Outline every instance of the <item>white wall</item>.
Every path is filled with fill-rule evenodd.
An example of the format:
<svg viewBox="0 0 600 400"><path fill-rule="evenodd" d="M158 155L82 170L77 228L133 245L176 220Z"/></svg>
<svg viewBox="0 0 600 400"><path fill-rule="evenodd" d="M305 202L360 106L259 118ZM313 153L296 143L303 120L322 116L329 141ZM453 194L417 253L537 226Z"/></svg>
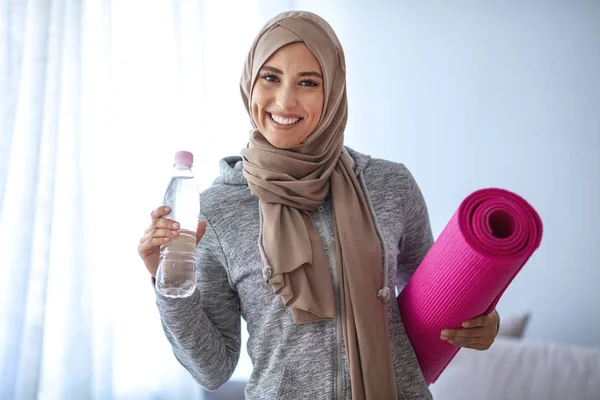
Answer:
<svg viewBox="0 0 600 400"><path fill-rule="evenodd" d="M527 338L600 345L600 250L598 230L600 219L600 1L495 2L428 2L339 0L333 1L295 1L296 8L310 10L323 16L333 25L346 51L350 110L346 143L360 151L379 157L404 162L416 176L429 205L434 233L439 233L464 197L477 188L495 186L512 190L524 196L540 213L545 229L542 245L506 292L498 307L504 316L528 310L533 313Z"/></svg>

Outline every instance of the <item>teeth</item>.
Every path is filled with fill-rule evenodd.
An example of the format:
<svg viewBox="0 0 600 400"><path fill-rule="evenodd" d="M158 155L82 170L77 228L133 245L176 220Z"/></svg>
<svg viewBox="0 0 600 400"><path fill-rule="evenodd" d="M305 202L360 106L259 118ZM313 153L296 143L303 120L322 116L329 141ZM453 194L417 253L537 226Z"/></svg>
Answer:
<svg viewBox="0 0 600 400"><path fill-rule="evenodd" d="M293 124L299 121L301 119L299 118L283 118L273 114L271 114L272 119L276 122L280 124L287 125Z"/></svg>

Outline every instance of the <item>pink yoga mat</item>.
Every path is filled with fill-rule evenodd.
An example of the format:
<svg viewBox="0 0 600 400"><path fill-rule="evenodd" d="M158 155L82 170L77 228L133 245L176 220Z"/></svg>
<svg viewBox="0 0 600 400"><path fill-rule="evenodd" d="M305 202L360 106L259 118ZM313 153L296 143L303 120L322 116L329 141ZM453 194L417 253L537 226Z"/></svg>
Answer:
<svg viewBox="0 0 600 400"><path fill-rule="evenodd" d="M540 244L542 235L542 223L540 217L530 204L514 193L500 189L482 189L471 194L461 204L397 299L405 328L414 348L427 384L434 383L460 348L440 339L441 330L445 328L460 328L463 321L492 312L505 290Z"/></svg>

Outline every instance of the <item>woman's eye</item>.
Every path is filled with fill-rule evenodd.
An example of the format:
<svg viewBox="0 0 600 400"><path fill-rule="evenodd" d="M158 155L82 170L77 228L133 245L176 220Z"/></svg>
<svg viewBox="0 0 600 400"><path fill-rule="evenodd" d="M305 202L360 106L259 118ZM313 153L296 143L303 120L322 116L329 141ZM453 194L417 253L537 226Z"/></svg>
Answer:
<svg viewBox="0 0 600 400"><path fill-rule="evenodd" d="M271 74L264 74L261 78L268 82L277 82L279 81L277 77L275 75Z"/></svg>
<svg viewBox="0 0 600 400"><path fill-rule="evenodd" d="M309 87L317 87L319 84L317 82L310 80L304 80L300 82L301 87L302 86Z"/></svg>

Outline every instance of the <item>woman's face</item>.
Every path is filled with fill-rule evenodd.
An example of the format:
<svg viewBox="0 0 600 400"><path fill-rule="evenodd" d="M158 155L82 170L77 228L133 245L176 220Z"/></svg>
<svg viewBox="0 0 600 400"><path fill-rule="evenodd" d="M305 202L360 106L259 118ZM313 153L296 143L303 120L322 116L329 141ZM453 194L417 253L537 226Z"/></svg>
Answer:
<svg viewBox="0 0 600 400"><path fill-rule="evenodd" d="M318 61L304 43L300 42L284 46L275 52L264 64L259 72L252 94L251 109L253 118L258 128L263 135L273 146L283 149L288 149L300 144L313 133L320 120L324 101L323 83L322 72Z"/></svg>

